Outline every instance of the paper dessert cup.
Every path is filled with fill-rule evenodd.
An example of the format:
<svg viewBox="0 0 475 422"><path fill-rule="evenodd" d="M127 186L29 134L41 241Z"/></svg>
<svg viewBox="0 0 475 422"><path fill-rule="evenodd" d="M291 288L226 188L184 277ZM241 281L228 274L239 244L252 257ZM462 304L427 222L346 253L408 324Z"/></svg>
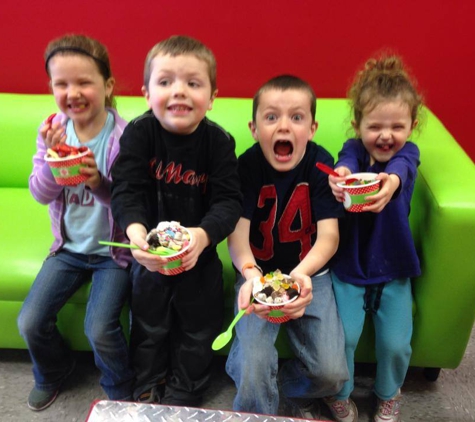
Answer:
<svg viewBox="0 0 475 422"><path fill-rule="evenodd" d="M183 227L182 228L187 231L190 237L189 243L186 247L181 250L176 252L176 254L167 255L166 258L169 261L165 265L158 270L161 274L170 276L177 275L184 272L184 268L181 266L182 262L181 260L187 253L192 241L192 235L190 231Z"/></svg>
<svg viewBox="0 0 475 422"><path fill-rule="evenodd" d="M347 179L354 178L371 182L363 185L346 185L345 182L341 182L336 185L343 188L345 197L343 205L348 212L355 212L357 213L365 211L365 206L370 205L372 201L366 201L365 197L373 195L379 192L380 186L380 180L375 180L377 173L372 173L367 172L363 173L355 173L347 176Z"/></svg>
<svg viewBox="0 0 475 422"><path fill-rule="evenodd" d="M85 152L75 155L62 158L52 158L46 155L44 158L48 164L57 184L65 186L75 186L82 183L87 180L87 175L82 175L80 172L80 168L86 166L81 163L82 158L88 154L89 150L85 151Z"/></svg>
<svg viewBox="0 0 475 422"><path fill-rule="evenodd" d="M258 303L267 306L271 307L271 310L267 317L267 321L277 324L285 323L291 319L280 310L283 306L296 300L299 296L295 296L291 299L289 301L277 304L272 304L262 301L255 297L255 294L261 291L262 288L261 277L255 277L253 280L253 292L254 300ZM290 279L291 277L287 275L284 275L285 278ZM297 282L299 294L300 292L300 286Z"/></svg>

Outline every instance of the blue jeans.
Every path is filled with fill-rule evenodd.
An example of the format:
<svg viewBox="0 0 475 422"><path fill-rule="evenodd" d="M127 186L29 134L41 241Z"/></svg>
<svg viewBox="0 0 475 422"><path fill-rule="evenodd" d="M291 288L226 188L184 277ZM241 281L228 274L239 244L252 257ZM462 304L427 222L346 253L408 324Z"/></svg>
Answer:
<svg viewBox="0 0 475 422"><path fill-rule="evenodd" d="M120 322L120 314L130 292L130 286L128 270L120 268L110 257L72 253L64 250L47 258L35 280L19 314L18 325L21 335L26 342L32 360L36 389L50 391L58 389L73 365L73 358L56 325L57 315L60 310L77 290L92 277L92 286L87 304L85 322L85 332L94 353L95 362L102 374L100 383L109 398L119 400L130 399L134 374L129 365L128 346Z"/></svg>
<svg viewBox="0 0 475 422"><path fill-rule="evenodd" d="M314 398L332 395L339 391L348 377L344 348L344 336L334 297L329 273L313 277L313 299L302 317L285 323L287 333L295 358L285 362L278 375L278 353L274 345L280 326L259 318L253 314L243 317L236 325L236 335L226 365L226 371L236 384L237 392L233 406L233 410L273 415L277 415L279 404L279 390L288 398ZM237 293L244 280L239 274L236 289Z"/></svg>
<svg viewBox="0 0 475 422"><path fill-rule="evenodd" d="M411 341L413 325L412 314L412 296L410 279L405 278L393 280L385 284L381 297L379 308L372 316L375 332L375 348L377 364L374 392L381 400L388 400L395 396L403 383L408 369L412 351L411 346ZM349 397L354 387L354 354L362 332L366 316L365 305L365 287L342 282L332 273L335 295L345 334L347 362L351 378L345 384L342 390L335 396L339 399L345 399Z"/></svg>

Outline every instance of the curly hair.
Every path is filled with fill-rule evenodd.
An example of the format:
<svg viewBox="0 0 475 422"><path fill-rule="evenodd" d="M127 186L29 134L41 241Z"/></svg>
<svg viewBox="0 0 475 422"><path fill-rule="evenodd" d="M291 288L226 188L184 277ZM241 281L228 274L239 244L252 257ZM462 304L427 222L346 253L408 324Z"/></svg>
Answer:
<svg viewBox="0 0 475 422"><path fill-rule="evenodd" d="M355 122L359 127L364 112L372 111L379 103L390 100L400 100L407 104L410 110L412 122L416 121L420 113L422 107L423 101L422 95L418 92L416 80L410 75L409 71L405 66L401 58L395 55L383 55L377 58L372 58L367 61L363 69L358 71L349 90L347 95L350 101Z"/></svg>

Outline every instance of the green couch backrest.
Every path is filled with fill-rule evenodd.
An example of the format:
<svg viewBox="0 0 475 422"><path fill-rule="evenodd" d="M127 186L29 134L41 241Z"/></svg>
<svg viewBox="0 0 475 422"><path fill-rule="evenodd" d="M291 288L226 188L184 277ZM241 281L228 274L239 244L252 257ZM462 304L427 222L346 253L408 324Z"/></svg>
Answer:
<svg viewBox="0 0 475 422"><path fill-rule="evenodd" d="M35 141L38 129L42 121L57 109L52 95L6 94L0 92L0 187L27 187L29 174L32 168L32 158L35 152ZM447 184L439 184L438 182L453 172L455 166L460 167L451 161L451 156L456 153L458 162L461 156L457 153L461 148L431 111L425 108L425 115L420 133L416 130L414 137L421 150L422 162L420 169L420 176L432 178L428 181L432 189L447 189ZM317 104L317 113L318 129L314 139L336 157L341 146L350 133L350 113L346 99L318 99ZM252 99L224 98L218 97L215 101L213 108L208 114L209 118L221 125L233 135L237 143L236 154L240 154L254 143L247 125L251 117ZM128 121L144 112L148 108L143 97L118 97L117 99L117 107L121 116ZM462 198L468 193L462 185L452 184L450 196ZM468 156L462 155L463 163L472 162ZM435 192L435 196L443 198L446 192ZM463 165L465 171L472 171L471 166ZM462 174L457 176L471 178L472 174Z"/></svg>
<svg viewBox="0 0 475 422"><path fill-rule="evenodd" d="M0 157L0 187L28 187L28 178L32 168L32 158L35 152L35 140L42 121L57 109L53 95L7 94L0 94L0 145L2 153ZM252 99L224 98L217 98L214 104L213 110L208 113L208 117L221 125L235 137L237 143L236 154L240 154L254 143L253 139L248 128L248 123L251 118ZM315 139L329 150L335 156L346 136L349 126L349 112L344 99L320 99L317 104L317 117L319 124ZM143 97L118 97L117 99L117 108L121 116L128 121L144 112L148 107Z"/></svg>

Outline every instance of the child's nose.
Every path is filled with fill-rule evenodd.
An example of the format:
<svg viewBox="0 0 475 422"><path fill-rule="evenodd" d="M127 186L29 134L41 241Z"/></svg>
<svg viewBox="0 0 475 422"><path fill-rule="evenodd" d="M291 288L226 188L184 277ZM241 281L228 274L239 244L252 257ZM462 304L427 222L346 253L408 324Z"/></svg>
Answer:
<svg viewBox="0 0 475 422"><path fill-rule="evenodd" d="M391 131L388 129L384 129L381 131L381 135L380 135L382 139L390 139L391 135Z"/></svg>
<svg viewBox="0 0 475 422"><path fill-rule="evenodd" d="M68 89L68 97L71 98L76 98L80 96L80 91L78 87L73 85L71 85Z"/></svg>
<svg viewBox="0 0 475 422"><path fill-rule="evenodd" d="M186 87L184 83L179 81L176 81L173 85L173 95L176 96L182 96L184 95L186 91Z"/></svg>
<svg viewBox="0 0 475 422"><path fill-rule="evenodd" d="M289 119L285 116L284 116L279 119L279 124L278 129L282 131L288 131L289 129Z"/></svg>

